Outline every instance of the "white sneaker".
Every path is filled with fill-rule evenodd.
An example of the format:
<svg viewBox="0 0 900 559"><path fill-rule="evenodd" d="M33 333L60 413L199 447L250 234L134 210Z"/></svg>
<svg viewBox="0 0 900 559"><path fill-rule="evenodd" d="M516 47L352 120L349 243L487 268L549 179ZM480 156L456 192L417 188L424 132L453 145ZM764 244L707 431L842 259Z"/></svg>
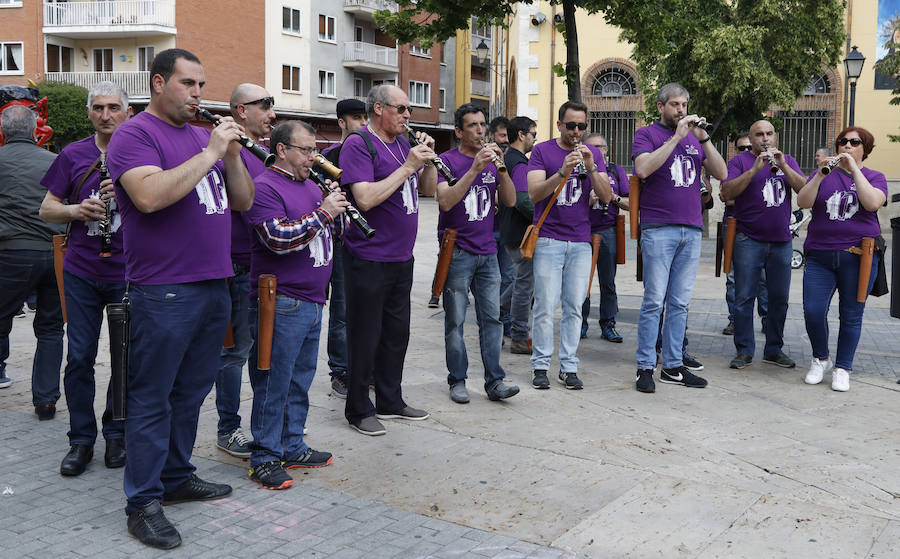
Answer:
<svg viewBox="0 0 900 559"><path fill-rule="evenodd" d="M810 368L804 379L805 383L813 385L821 383L825 372L832 368L832 362L828 359L821 361L813 356Z"/></svg>
<svg viewBox="0 0 900 559"><path fill-rule="evenodd" d="M850 387L849 380L849 372L840 368L834 368L832 375L832 390L844 392L849 391Z"/></svg>

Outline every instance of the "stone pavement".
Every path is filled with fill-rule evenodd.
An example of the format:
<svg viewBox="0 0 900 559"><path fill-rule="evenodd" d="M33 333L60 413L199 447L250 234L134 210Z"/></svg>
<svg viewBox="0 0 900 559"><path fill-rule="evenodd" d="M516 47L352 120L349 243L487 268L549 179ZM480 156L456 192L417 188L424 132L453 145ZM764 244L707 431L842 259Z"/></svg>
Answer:
<svg viewBox="0 0 900 559"><path fill-rule="evenodd" d="M165 510L183 534L184 544L172 556L423 557L867 557L900 557L900 384L900 322L887 316L887 297L869 300L850 393L835 393L827 385L807 386L801 380L810 357L800 303L802 271L794 272L785 348L801 365L794 371L756 363L739 372L726 368L735 348L719 333L725 324L724 279L712 277L712 243L706 241L689 321L691 350L703 363L711 386L701 391L660 384L652 396L634 391L634 339L641 288L634 280L633 258L619 271L621 345L601 341L595 324L579 350L585 391L571 392L554 383L549 391L531 390L528 357L502 353L502 366L523 392L506 402L489 402L484 396L473 315L468 318L466 335L470 356L470 405L455 405L447 396L442 313L426 307L436 255L434 200L421 200L411 339L403 386L408 403L431 410L432 420L412 423L387 421L388 435L369 439L348 428L342 414L344 401L330 395L324 341L320 348L320 373L312 387L308 442L315 448L335 453L335 462L327 468L294 474L299 482L285 492L265 492L246 479L246 463L214 449L216 414L212 394L204 405L194 456L200 475L235 486L233 497L212 503L176 505ZM67 448L65 399L54 422L38 422L32 412L28 381L33 340L27 318L15 320L9 369L14 385L0 392L0 556L164 556L139 545L125 533L120 471L104 469L101 442L89 471L77 478L61 478L57 467ZM104 388L109 368L104 335L98 374ZM241 398L245 428L249 423L251 392L247 381Z"/></svg>

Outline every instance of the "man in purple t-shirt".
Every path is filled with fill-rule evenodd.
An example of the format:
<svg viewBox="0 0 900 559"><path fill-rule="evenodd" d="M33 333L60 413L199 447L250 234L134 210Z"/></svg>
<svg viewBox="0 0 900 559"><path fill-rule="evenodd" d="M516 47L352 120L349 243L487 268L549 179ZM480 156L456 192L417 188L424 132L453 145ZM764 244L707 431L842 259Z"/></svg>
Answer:
<svg viewBox="0 0 900 559"><path fill-rule="evenodd" d="M453 187L443 177L438 181L436 197L439 207L438 236L440 242L446 229L456 229L457 235L443 293L443 304L445 312L445 348L450 399L458 404L469 403L469 396L465 384L467 376L468 361L463 332L470 287L474 296L487 397L494 401L508 398L520 392L518 387L504 383L505 373L499 363L503 332L503 325L500 319L500 273L493 234L495 193L506 207L515 204L515 190L508 173L500 173L493 162L502 159L501 149L493 142L483 147L481 142L485 135L486 121L484 109L468 102L455 111L455 133L460 143L458 147L443 153L441 157L459 180Z"/></svg>
<svg viewBox="0 0 900 559"><path fill-rule="evenodd" d="M313 450L302 439L309 408L309 388L315 376L325 290L331 274L332 250L332 223L340 234L344 225L343 214L348 203L343 193L338 190L322 199L320 188L308 178L314 161L316 137L314 128L305 122L294 120L279 125L273 130L270 145L277 158L271 169L254 178L256 190L253 207L244 214L255 233L251 252L250 328L254 340L258 340L258 285L260 274L276 275L277 289L270 370L262 371L257 368L258 349L255 342L250 354L250 377L254 392L251 422L254 443L251 455L249 477L268 490L286 489L294 483L286 469L325 467L333 461L330 453Z"/></svg>
<svg viewBox="0 0 900 559"><path fill-rule="evenodd" d="M125 273L120 228L121 222L111 180L100 175L107 172L105 163L106 151L112 133L130 114L127 93L119 86L107 80L93 86L87 95L87 115L96 132L91 136L66 146L45 174L42 183L48 190L41 207L41 218L50 223L70 224L70 236L63 266L64 290L66 302L68 351L64 385L70 421L69 439L70 449L62 461L60 472L66 476L80 475L92 458L97 429L94 408L95 383L94 371L103 311L107 304L121 302L125 292ZM105 463L109 469L125 466L125 423L112 417L112 385L106 391L106 407L102 417L102 432L106 442ZM103 255L100 224L107 216L111 252Z"/></svg>
<svg viewBox="0 0 900 559"><path fill-rule="evenodd" d="M639 204L641 245L644 266L643 271L644 295L638 321L638 333L636 389L650 394L656 390L653 375L657 359L656 349L662 312L665 304L665 322L663 330L661 382L692 387L705 387L707 382L686 368L682 359L687 314L699 261L702 226L701 185L701 164L715 179L724 180L728 169L702 126L696 126L703 120L696 115L687 115L688 91L678 83L668 83L660 89L656 100L661 119L635 133L632 155L635 165L635 173L642 181Z"/></svg>
<svg viewBox="0 0 900 559"><path fill-rule="evenodd" d="M532 150L527 177L529 195L534 204L534 224L538 222L555 191L559 192L542 225L534 252L534 320L531 364L533 371L532 385L538 389L550 388L547 373L553 352L553 314L561 299L563 312L560 327L559 360L560 364L559 381L568 389L581 390L584 383L577 377L578 359L576 354L580 337L582 305L587 292L591 263L589 192L593 190L602 203L610 203L612 196L603 156L597 148L580 143L587 126L587 107L580 103L568 101L559 108L557 126L560 137L537 144Z"/></svg>
<svg viewBox="0 0 900 559"><path fill-rule="evenodd" d="M245 211L253 204L253 183L240 156L242 146L237 142L245 130L227 116L211 132L187 123L196 116L206 76L198 57L183 49L168 49L157 54L150 69L151 100L146 110L119 127L110 141L108 164L122 215L130 313L129 374L126 431L127 460L124 479L128 531L146 545L166 549L180 545L180 535L166 518L159 504L223 498L231 493L231 486L200 480L190 462L200 407L214 382L231 303L225 279L231 276L229 209Z"/></svg>
<svg viewBox="0 0 900 559"><path fill-rule="evenodd" d="M787 368L794 368L795 362L783 352L783 330L787 312L791 273L792 237L790 232L791 206L791 190L798 193L805 183L804 175L794 158L781 152L777 147L777 137L773 125L765 120L759 120L751 126L749 134L751 150L741 152L728 162L728 178L722 185L722 197L727 201L734 200L734 212L738 228L733 255L735 293L734 316L734 342L737 353L729 366L735 369L743 369L752 362L755 349L753 321L753 304L757 297L761 277L764 271L768 298L768 312L764 323L766 340L762 361Z"/></svg>
<svg viewBox="0 0 900 559"><path fill-rule="evenodd" d="M381 85L372 88L367 98L366 108L369 124L343 142L339 165L343 169L342 182L353 203L378 234L368 240L354 227L344 235L345 292L347 305L347 331L350 375L344 415L352 427L361 433L372 436L385 434L385 428L378 419L424 420L430 416L427 412L409 406L403 401L401 386L403 365L409 338L410 297L413 269L413 250L418 226L418 191L431 196L436 186L436 170L428 164L435 158L433 137L417 132L418 145L411 147L404 136L411 109L406 92L392 85ZM369 398L369 378L374 379L376 402L374 406Z"/></svg>
<svg viewBox="0 0 900 559"><path fill-rule="evenodd" d="M239 414L242 372L252 344L248 320L250 252L252 244L251 233L240 212L231 210L231 260L234 274L229 283L231 302L231 324L234 346L221 349L219 367L215 382L216 396L216 406L219 418L217 429L217 447L234 456L249 459L251 442L241 428L241 418ZM275 121L274 100L265 88L251 83L237 85L231 94L230 109L235 122L243 126L247 137L257 144L270 133ZM264 163L245 148L240 153L251 177L256 177L265 171Z"/></svg>

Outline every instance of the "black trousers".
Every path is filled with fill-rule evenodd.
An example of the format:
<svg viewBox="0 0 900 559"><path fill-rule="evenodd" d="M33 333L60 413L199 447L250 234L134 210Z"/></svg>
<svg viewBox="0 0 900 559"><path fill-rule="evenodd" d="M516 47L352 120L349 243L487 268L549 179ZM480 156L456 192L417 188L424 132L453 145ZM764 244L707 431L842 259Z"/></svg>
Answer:
<svg viewBox="0 0 900 559"><path fill-rule="evenodd" d="M345 246L343 250L349 367L350 371L344 417L352 424L377 413L395 413L407 407L402 398L401 386L403 366L409 340L410 316L410 298L413 276L413 258L403 262L378 262L355 258ZM374 379L376 402L374 407L369 397L369 378Z"/></svg>

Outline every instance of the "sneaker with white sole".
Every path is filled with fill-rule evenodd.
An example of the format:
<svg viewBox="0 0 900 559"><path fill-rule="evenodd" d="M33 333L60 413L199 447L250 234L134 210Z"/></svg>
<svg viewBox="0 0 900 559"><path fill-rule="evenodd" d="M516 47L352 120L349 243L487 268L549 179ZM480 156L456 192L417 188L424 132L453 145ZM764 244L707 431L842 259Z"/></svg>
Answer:
<svg viewBox="0 0 900 559"><path fill-rule="evenodd" d="M810 368L804 379L805 384L815 385L822 382L825 373L832 368L832 363L830 359L820 360L814 357L813 356Z"/></svg>
<svg viewBox="0 0 900 559"><path fill-rule="evenodd" d="M831 386L832 390L843 392L849 391L850 387L849 380L849 371L839 368L834 368L832 375L832 384Z"/></svg>
<svg viewBox="0 0 900 559"><path fill-rule="evenodd" d="M217 447L233 456L241 458L249 458L251 454L250 447L251 441L242 430L240 426L231 432L217 436Z"/></svg>

